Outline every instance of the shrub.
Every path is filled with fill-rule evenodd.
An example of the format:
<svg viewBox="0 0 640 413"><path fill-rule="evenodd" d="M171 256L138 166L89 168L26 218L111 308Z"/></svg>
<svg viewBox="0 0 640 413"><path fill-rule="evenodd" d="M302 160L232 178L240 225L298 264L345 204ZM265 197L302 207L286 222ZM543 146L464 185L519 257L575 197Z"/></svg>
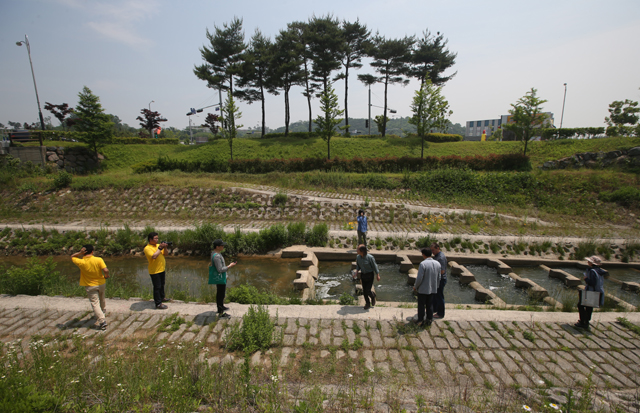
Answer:
<svg viewBox="0 0 640 413"><path fill-rule="evenodd" d="M623 187L614 191L604 191L599 194L600 200L607 202L614 202L622 206L627 207L640 207L640 189L628 186L627 187Z"/></svg>
<svg viewBox="0 0 640 413"><path fill-rule="evenodd" d="M297 245L305 243L305 238L306 224L303 222L299 222L293 223L294 222L287 224L288 245Z"/></svg>
<svg viewBox="0 0 640 413"><path fill-rule="evenodd" d="M347 292L343 292L339 299L339 304L342 305L354 305L356 301L355 302L355 298L352 295Z"/></svg>
<svg viewBox="0 0 640 413"><path fill-rule="evenodd" d="M288 200L288 196L286 194L282 193L277 193L274 197L272 202L273 206L284 207L286 204Z"/></svg>
<svg viewBox="0 0 640 413"><path fill-rule="evenodd" d="M324 223L320 224L316 224L310 231L308 231L305 236L307 246L318 247L323 247L327 245L328 239L328 226Z"/></svg>
<svg viewBox="0 0 640 413"><path fill-rule="evenodd" d="M57 174L53 176L53 184L54 188L59 189L65 188L70 186L72 182L72 174L71 174L65 170L60 170Z"/></svg>
<svg viewBox="0 0 640 413"><path fill-rule="evenodd" d="M62 277L58 271L55 271L56 266L51 256L43 261L35 257L29 259L25 266L12 266L8 268L0 267L0 293L15 295L19 294L34 295L43 295L49 293L54 288L62 283Z"/></svg>
<svg viewBox="0 0 640 413"><path fill-rule="evenodd" d="M286 304L287 300L281 298L272 293L264 291L259 291L256 287L243 284L232 288L228 289L226 294L229 301L241 304L257 304L261 305L282 304Z"/></svg>
<svg viewBox="0 0 640 413"><path fill-rule="evenodd" d="M238 323L233 325L226 337L227 341L227 348L232 351L238 349L248 353L252 353L259 350L265 350L269 348L273 339L274 323L271 319L267 308L260 305L257 306L251 305L245 315L243 315L241 326Z"/></svg>
<svg viewBox="0 0 640 413"><path fill-rule="evenodd" d="M415 243L416 248L421 249L430 247L433 243L437 242L437 238L429 236L425 236L427 237L420 237Z"/></svg>
<svg viewBox="0 0 640 413"><path fill-rule="evenodd" d="M425 140L428 142L438 143L451 142L459 142L463 140L463 136L455 134L437 133L429 133L425 135ZM411 135L414 136L416 135Z"/></svg>

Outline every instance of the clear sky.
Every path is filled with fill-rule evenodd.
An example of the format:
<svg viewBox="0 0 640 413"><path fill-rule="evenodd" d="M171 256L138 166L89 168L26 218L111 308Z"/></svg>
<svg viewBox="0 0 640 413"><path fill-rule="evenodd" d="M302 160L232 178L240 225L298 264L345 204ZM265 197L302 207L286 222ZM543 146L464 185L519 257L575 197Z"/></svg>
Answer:
<svg viewBox="0 0 640 413"><path fill-rule="evenodd" d="M290 22L330 13L341 20L359 21L389 38L440 32L449 40L449 49L458 54L454 69L458 73L444 88L443 93L450 103L453 123L495 118L507 113L511 104L533 87L538 89L540 97L549 101L542 108L554 113L556 126L560 124L565 82L567 86L564 127L603 126L609 102L627 99L640 100L640 0L513 1L377 0L323 1L291 0L270 1L246 0L221 1L116 0L0 0L0 121L36 122L38 118L36 101L26 48L15 45L28 34L41 104L45 102L77 104L77 95L85 84L100 98L103 107L129 125L139 127L136 117L149 105L168 119L167 125L182 129L188 125L187 110L218 103L217 94L192 74L194 65L203 63L198 49L206 42L206 31L238 17L243 19L246 41L257 28L272 38ZM389 89L389 107L397 110L396 116L410 116L410 102L417 85L413 81L408 87L394 86ZM365 118L367 114L367 90L354 76L350 76L349 116ZM285 125L283 96L270 96L267 101L267 127L275 128ZM247 127L256 127L260 121L260 104L239 103L243 118L238 122ZM299 87L292 90L292 122L307 119L306 103ZM383 85L372 86L372 104L383 106ZM335 87L343 103L344 81L337 81ZM366 63L357 73L374 73ZM381 114L383 109L373 108L372 115ZM316 99L313 116L319 114ZM202 124L202 116L194 121Z"/></svg>

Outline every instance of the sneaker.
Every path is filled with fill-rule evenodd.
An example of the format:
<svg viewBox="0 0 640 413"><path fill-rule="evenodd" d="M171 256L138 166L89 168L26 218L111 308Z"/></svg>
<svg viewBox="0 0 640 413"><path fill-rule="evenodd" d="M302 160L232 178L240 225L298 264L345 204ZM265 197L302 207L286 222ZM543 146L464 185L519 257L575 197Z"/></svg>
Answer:
<svg viewBox="0 0 640 413"><path fill-rule="evenodd" d="M364 306L364 310L368 310L372 307L371 306L367 304L367 305Z"/></svg>
<svg viewBox="0 0 640 413"><path fill-rule="evenodd" d="M432 317L435 319L442 319L443 317L442 315L436 314Z"/></svg>
<svg viewBox="0 0 640 413"><path fill-rule="evenodd" d="M171 302L172 300L168 298L164 298L163 300L162 298L162 302Z"/></svg>
<svg viewBox="0 0 640 413"><path fill-rule="evenodd" d="M589 330L589 325L587 324L583 324L583 323L579 321L580 322L575 323L573 326L577 328L586 329L584 330Z"/></svg>
<svg viewBox="0 0 640 413"><path fill-rule="evenodd" d="M219 314L218 317L220 319L228 319L232 317L227 313L221 313L223 314Z"/></svg>
<svg viewBox="0 0 640 413"><path fill-rule="evenodd" d="M229 311L230 309L230 308L226 306L222 306L223 312L225 311Z"/></svg>
<svg viewBox="0 0 640 413"><path fill-rule="evenodd" d="M97 327L97 329L105 331L107 327L107 322L105 321L101 322Z"/></svg>
<svg viewBox="0 0 640 413"><path fill-rule="evenodd" d="M161 305L157 305L156 308L157 309L162 309L160 310L168 309L168 306L164 304L159 304Z"/></svg>
<svg viewBox="0 0 640 413"><path fill-rule="evenodd" d="M374 292L372 295L371 302L371 306L374 307L376 303L376 295Z"/></svg>

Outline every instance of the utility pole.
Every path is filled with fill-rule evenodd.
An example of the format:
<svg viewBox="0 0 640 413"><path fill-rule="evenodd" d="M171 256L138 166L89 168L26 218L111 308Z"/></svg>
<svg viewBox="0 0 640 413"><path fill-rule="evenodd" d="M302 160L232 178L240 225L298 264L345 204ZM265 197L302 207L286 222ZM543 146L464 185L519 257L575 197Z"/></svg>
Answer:
<svg viewBox="0 0 640 413"><path fill-rule="evenodd" d="M368 98L369 102L368 107L368 135L371 135L371 90L371 86L369 83Z"/></svg>
<svg viewBox="0 0 640 413"><path fill-rule="evenodd" d="M563 119L565 105L566 97L567 87L567 83L564 83L564 89L565 87L563 102L562 113L561 118L561 122L560 129L562 129Z"/></svg>

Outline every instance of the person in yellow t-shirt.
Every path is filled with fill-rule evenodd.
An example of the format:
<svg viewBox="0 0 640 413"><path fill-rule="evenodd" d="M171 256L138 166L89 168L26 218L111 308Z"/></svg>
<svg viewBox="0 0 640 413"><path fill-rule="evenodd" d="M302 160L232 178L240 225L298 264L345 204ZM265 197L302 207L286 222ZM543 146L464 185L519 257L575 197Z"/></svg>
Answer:
<svg viewBox="0 0 640 413"><path fill-rule="evenodd" d="M166 309L169 307L162 303L171 301L165 297L164 285L165 287L166 265L165 257L167 254L167 243L162 243L158 244L159 240L158 233L154 232L148 233L148 244L144 249L144 253L149 263L148 268L153 286L153 296L156 309Z"/></svg>
<svg viewBox="0 0 640 413"><path fill-rule="evenodd" d="M85 287L89 299L97 321L98 328L102 330L106 330L107 324L105 315L106 309L105 293L106 283L106 279L109 278L109 271L103 259L93 255L94 250L93 245L85 245L79 252L72 255L71 258L74 264L80 268L81 273L79 285ZM81 254L83 258L78 258Z"/></svg>

